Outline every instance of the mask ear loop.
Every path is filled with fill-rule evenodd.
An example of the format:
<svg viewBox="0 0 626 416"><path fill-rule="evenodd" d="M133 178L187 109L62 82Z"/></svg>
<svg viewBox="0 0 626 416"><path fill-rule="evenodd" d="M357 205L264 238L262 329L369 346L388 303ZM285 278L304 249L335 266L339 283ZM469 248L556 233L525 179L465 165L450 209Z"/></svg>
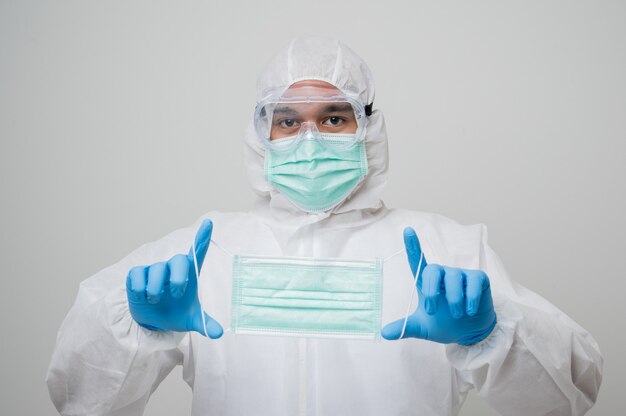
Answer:
<svg viewBox="0 0 626 416"><path fill-rule="evenodd" d="M199 288L200 286L199 270L196 249L195 238L192 243L192 247L194 266L197 284L198 295L198 300L200 305L202 322L203 324L204 334L208 339L208 333L206 324L206 320L204 314L204 309L200 300L201 297Z"/></svg>
<svg viewBox="0 0 626 416"><path fill-rule="evenodd" d="M193 257L195 273L197 282L198 298L199 305L200 305L202 321L204 331L204 335L209 338L208 334L206 321L205 314L205 309L201 300L200 291L200 282L198 262L196 252L195 238L192 243ZM209 243L214 245L221 250L226 254L232 258L234 257L231 253L216 242L212 238ZM231 330L228 328L223 331L226 332Z"/></svg>
<svg viewBox="0 0 626 416"><path fill-rule="evenodd" d="M415 286L411 292L411 295L409 303L407 307L402 329L399 339L403 339L405 332L409 315L411 311L414 297L417 290L416 283L421 270L422 262L424 258L424 255L422 251L416 272L414 278L414 286Z"/></svg>

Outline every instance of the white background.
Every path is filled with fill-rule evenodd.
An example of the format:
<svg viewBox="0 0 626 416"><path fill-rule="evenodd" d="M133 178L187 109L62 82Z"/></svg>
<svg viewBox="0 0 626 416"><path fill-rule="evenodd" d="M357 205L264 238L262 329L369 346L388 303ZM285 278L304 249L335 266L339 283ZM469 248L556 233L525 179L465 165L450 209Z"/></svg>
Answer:
<svg viewBox="0 0 626 416"><path fill-rule="evenodd" d="M230 1L0 1L0 228L1 415L53 415L44 379L58 328L76 296L79 282L144 243L191 223L207 210L248 210L254 197L245 180L241 154L244 129L252 118L256 75L273 54L299 34L318 34L342 39L370 64L377 82L376 106L386 113L390 148L389 182L384 198L388 206L438 212L464 223L484 222L490 229L490 241L515 280L546 297L592 333L605 355L605 376L598 403L589 415L614 415L623 412L625 318L626 98L626 3L622 1L401 1L263 1L246 3ZM189 414L191 393L176 369L152 397L146 415ZM461 415L490 415L487 405L472 395Z"/></svg>

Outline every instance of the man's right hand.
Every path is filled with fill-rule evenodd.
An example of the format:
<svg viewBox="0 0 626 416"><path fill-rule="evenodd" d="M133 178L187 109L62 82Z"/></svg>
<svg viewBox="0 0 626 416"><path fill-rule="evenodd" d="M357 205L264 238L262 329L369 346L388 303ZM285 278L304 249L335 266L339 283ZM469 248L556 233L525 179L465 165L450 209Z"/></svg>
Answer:
<svg viewBox="0 0 626 416"><path fill-rule="evenodd" d="M204 326L202 319L202 311L198 298L198 284L194 262L193 245L188 254L177 254L166 262L161 262L146 266L135 267L130 270L127 277L126 288L130 312L135 321L140 325L151 330L162 331L176 331L180 332L195 331L205 336ZM197 260L199 273L202 266L210 242L213 225L209 219L203 221L195 237L195 253ZM220 338L224 331L219 323L205 313L207 335L213 339Z"/></svg>

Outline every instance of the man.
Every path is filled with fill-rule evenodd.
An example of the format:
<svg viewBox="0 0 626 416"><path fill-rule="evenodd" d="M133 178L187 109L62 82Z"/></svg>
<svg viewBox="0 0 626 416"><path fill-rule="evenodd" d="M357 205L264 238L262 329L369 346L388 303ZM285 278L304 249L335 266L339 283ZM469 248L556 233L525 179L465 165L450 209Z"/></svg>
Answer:
<svg viewBox="0 0 626 416"><path fill-rule="evenodd" d="M441 216L386 208L380 199L387 173L387 141L382 112L373 108L374 86L369 68L355 53L339 42L312 37L298 38L270 62L259 78L254 126L247 131L245 155L248 178L260 198L251 213L208 213L193 226L143 246L118 263L83 282L76 303L63 323L48 374L48 385L54 403L62 414L141 415L149 396L175 365L183 364L185 379L193 389L193 415L390 414L457 415L471 387L503 415L582 415L594 404L600 384L602 359L597 344L590 335L546 300L510 281L499 259L487 245L485 226L462 226Z"/></svg>

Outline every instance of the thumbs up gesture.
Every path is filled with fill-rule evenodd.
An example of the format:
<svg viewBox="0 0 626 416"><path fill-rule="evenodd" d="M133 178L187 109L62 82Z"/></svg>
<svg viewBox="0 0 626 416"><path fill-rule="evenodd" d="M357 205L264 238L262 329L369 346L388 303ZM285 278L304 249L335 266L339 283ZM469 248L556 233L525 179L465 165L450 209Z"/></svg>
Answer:
<svg viewBox="0 0 626 416"><path fill-rule="evenodd" d="M406 319L402 318L385 326L381 334L385 339L392 340L410 337L424 339L444 344L453 343L464 345L474 344L489 336L496 323L496 315L493 304L488 276L483 271L456 268L427 263L423 255L417 235L412 228L408 227L404 230L404 241L411 271L416 278L416 288L418 296L418 308Z"/></svg>
<svg viewBox="0 0 626 416"><path fill-rule="evenodd" d="M219 323L205 313L206 334L203 321L202 311L198 298L198 283L194 261L195 254L199 272L201 268L210 242L213 225L210 220L204 220L195 237L195 253L193 245L188 254L177 254L167 261L153 264L149 266L140 266L132 268L127 275L126 288L129 307L131 315L138 324L149 329L159 331L176 331L180 332L195 331L214 339L222 336L223 330Z"/></svg>

